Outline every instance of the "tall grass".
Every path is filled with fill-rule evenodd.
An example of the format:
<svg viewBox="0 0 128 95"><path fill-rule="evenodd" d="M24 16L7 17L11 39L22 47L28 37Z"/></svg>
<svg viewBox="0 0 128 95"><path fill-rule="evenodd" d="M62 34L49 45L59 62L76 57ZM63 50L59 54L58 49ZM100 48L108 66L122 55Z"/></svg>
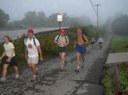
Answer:
<svg viewBox="0 0 128 95"><path fill-rule="evenodd" d="M111 42L110 46L111 52L121 52L128 51L128 36L120 36L114 35Z"/></svg>

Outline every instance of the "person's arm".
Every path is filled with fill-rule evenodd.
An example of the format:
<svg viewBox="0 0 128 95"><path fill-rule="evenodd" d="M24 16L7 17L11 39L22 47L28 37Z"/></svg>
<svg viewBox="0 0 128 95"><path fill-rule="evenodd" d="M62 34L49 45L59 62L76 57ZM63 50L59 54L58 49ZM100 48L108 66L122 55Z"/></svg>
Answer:
<svg viewBox="0 0 128 95"><path fill-rule="evenodd" d="M88 44L89 42L88 38L84 35L85 36L83 36L86 41L85 40L85 44Z"/></svg>
<svg viewBox="0 0 128 95"><path fill-rule="evenodd" d="M56 43L57 45L58 41L57 43L58 34L54 39L54 43Z"/></svg>
<svg viewBox="0 0 128 95"><path fill-rule="evenodd" d="M2 59L5 55L5 51L4 51L0 58L1 61Z"/></svg>
<svg viewBox="0 0 128 95"><path fill-rule="evenodd" d="M39 58L40 61L43 61L42 50L41 51L41 46L38 40L39 39L35 39L37 50L38 50Z"/></svg>
<svg viewBox="0 0 128 95"><path fill-rule="evenodd" d="M40 61L43 61L42 51L40 46L41 45L37 46L39 54L39 57Z"/></svg>
<svg viewBox="0 0 128 95"><path fill-rule="evenodd" d="M74 41L74 48L75 48L77 43L76 38Z"/></svg>
<svg viewBox="0 0 128 95"><path fill-rule="evenodd" d="M69 39L67 35L66 37L66 41L67 39L66 46L69 44Z"/></svg>
<svg viewBox="0 0 128 95"><path fill-rule="evenodd" d="M25 58L27 59L28 58L28 54L27 47L25 47Z"/></svg>

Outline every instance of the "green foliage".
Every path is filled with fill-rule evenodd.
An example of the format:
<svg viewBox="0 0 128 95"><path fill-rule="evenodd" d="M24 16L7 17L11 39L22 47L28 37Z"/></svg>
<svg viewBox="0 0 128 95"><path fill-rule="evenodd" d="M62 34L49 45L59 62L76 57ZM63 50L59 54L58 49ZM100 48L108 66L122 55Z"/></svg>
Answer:
<svg viewBox="0 0 128 95"><path fill-rule="evenodd" d="M128 90L128 64L121 64L120 67L119 71L120 77L120 83L123 90Z"/></svg>
<svg viewBox="0 0 128 95"><path fill-rule="evenodd" d="M114 85L114 72L110 69L112 68L106 68L104 71L104 78L103 78L101 83L103 86L105 90L104 94L105 93L104 95L114 95L114 88L115 90Z"/></svg>
<svg viewBox="0 0 128 95"><path fill-rule="evenodd" d="M114 35L110 44L110 46L111 52L115 52L128 51L128 36L120 36Z"/></svg>
<svg viewBox="0 0 128 95"><path fill-rule="evenodd" d="M5 13L1 8L0 10L0 28L1 28L5 27L9 19L9 15Z"/></svg>

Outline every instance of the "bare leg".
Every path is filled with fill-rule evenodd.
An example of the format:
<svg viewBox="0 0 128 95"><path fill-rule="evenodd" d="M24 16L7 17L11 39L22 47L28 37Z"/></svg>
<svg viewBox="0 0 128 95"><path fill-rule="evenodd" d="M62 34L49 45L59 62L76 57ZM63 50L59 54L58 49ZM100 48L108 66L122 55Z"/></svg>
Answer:
<svg viewBox="0 0 128 95"><path fill-rule="evenodd" d="M17 66L13 66L16 74L18 75L19 73L18 67Z"/></svg>
<svg viewBox="0 0 128 95"><path fill-rule="evenodd" d="M3 70L2 77L5 78L6 78L8 66L10 66L8 64L4 64L3 66Z"/></svg>
<svg viewBox="0 0 128 95"><path fill-rule="evenodd" d="M77 69L81 68L80 67L80 53L78 53L76 54L77 64Z"/></svg>
<svg viewBox="0 0 128 95"><path fill-rule="evenodd" d="M65 53L63 52L64 53L60 53L61 63L61 67L63 68L65 61Z"/></svg>
<svg viewBox="0 0 128 95"><path fill-rule="evenodd" d="M36 75L37 71L36 70L36 65L31 63L32 64L28 64L29 68L31 68L32 72L32 75Z"/></svg>

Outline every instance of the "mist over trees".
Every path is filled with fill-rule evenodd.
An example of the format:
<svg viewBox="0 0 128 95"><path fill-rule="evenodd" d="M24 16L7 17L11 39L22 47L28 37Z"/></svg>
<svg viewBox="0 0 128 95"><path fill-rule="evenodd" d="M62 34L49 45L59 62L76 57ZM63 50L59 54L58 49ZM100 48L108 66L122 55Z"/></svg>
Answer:
<svg viewBox="0 0 128 95"><path fill-rule="evenodd" d="M58 27L57 17L58 13L54 13L49 16L46 16L44 12L40 11L42 12L29 11L24 14L24 18L22 20L9 22L8 25L9 28L23 28L27 27L25 28L30 27ZM68 26L68 27L72 26L85 25L89 25L91 24L91 20L89 18L85 16L75 17L69 17L65 12L63 15L63 20L61 24L61 26L65 26L63 27Z"/></svg>
<svg viewBox="0 0 128 95"><path fill-rule="evenodd" d="M9 20L9 15L4 12L4 11L0 9L0 28L1 28L5 27L7 23Z"/></svg>
<svg viewBox="0 0 128 95"><path fill-rule="evenodd" d="M112 32L117 35L128 35L128 15L126 14L116 14L116 15L112 17L107 19L106 23L103 25L104 29L106 29L108 31Z"/></svg>
<svg viewBox="0 0 128 95"><path fill-rule="evenodd" d="M128 35L128 15L120 15L120 16L113 20L112 25L112 29L115 34L120 35Z"/></svg>

